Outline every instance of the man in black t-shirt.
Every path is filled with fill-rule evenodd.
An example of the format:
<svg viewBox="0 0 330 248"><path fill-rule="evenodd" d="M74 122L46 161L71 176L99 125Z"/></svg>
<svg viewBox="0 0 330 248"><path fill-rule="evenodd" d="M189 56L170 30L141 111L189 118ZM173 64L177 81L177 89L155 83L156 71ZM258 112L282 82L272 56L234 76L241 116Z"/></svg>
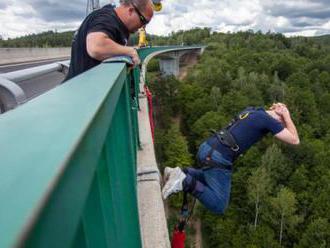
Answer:
<svg viewBox="0 0 330 248"><path fill-rule="evenodd" d="M140 60L136 51L135 48L126 46L130 33L135 33L139 28L148 24L153 16L153 9L151 0L120 0L120 6L116 8L110 4L89 14L85 19L75 34L72 43L71 60L68 74L64 81L66 81L87 70L101 63L101 61L114 56L125 55L131 57L134 65L140 64Z"/></svg>

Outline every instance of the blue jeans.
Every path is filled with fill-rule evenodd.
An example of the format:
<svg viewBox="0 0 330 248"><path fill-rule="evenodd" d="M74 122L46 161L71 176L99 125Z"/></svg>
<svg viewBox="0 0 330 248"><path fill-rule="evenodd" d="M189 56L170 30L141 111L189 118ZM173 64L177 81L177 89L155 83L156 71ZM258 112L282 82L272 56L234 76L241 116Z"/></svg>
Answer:
<svg viewBox="0 0 330 248"><path fill-rule="evenodd" d="M214 166L201 169L188 168L184 169L186 177L183 183L184 191L191 193L195 197L208 209L213 212L219 214L223 214L228 205L230 197L231 183L231 179L232 173L231 169L225 169L221 167ZM204 143L200 146L197 156L199 160L203 160L203 155L207 154L211 148L208 144ZM231 166L230 162L222 158L221 154L217 152L212 154L212 159L214 159L223 165Z"/></svg>
<svg viewBox="0 0 330 248"><path fill-rule="evenodd" d="M198 151L197 156L198 163L203 164L204 166L208 163L207 158L212 148L207 142L205 142L201 144ZM231 170L232 162L225 159L224 159L222 154L216 150L214 149L211 155L211 160L216 164L222 165L222 167L227 167Z"/></svg>

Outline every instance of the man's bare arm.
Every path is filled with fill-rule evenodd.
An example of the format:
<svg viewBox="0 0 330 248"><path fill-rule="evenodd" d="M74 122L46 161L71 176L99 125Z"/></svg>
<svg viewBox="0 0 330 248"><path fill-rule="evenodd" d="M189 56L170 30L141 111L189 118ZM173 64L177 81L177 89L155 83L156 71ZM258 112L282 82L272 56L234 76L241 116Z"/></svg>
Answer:
<svg viewBox="0 0 330 248"><path fill-rule="evenodd" d="M295 145L298 145L300 142L299 136L296 128L295 125L292 120L289 112L285 105L284 105L281 110L280 113L281 114L284 121L285 128L282 131L275 135L275 137L284 142Z"/></svg>
<svg viewBox="0 0 330 248"><path fill-rule="evenodd" d="M140 64L140 60L136 51L133 47L131 47L123 46L115 42L106 35L105 33L101 32L92 32L87 35L86 41L86 45L87 53L93 58L100 61L104 60L111 57L122 55L130 56L132 58L134 65Z"/></svg>

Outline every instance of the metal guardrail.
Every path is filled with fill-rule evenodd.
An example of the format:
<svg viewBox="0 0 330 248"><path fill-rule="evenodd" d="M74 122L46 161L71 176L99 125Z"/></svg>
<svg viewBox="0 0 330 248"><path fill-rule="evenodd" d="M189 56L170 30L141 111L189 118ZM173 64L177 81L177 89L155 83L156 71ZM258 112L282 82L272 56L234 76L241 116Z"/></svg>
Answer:
<svg viewBox="0 0 330 248"><path fill-rule="evenodd" d="M13 82L5 78L0 78L0 114L11 109L13 109L17 106L26 102L27 99L23 89Z"/></svg>
<svg viewBox="0 0 330 248"><path fill-rule="evenodd" d="M35 67L22 70L14 71L15 72L4 73L0 74L0 113L16 108L17 106L26 102L27 98L23 90L17 83L22 81L31 79L54 72L61 72L65 73L69 66L69 60L63 61L45 65Z"/></svg>
<svg viewBox="0 0 330 248"><path fill-rule="evenodd" d="M202 53L206 46L199 45L197 46L157 46L141 48L139 50L139 56L141 60L142 61L143 61L150 55L154 54L154 56L158 54L167 52L176 51L192 50L197 49L202 50L201 53Z"/></svg>

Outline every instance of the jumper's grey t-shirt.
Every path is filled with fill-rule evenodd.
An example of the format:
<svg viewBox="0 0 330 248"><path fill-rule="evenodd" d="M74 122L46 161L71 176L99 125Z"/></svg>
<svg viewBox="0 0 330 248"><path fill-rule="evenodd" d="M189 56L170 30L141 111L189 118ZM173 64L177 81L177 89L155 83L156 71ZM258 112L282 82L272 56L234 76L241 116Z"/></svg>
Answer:
<svg viewBox="0 0 330 248"><path fill-rule="evenodd" d="M272 133L274 135L282 131L284 128L283 124L278 121L272 117L262 108L248 108L239 113L242 115L247 112L249 112L248 116L244 119L240 120L231 127L229 129L231 133L235 139L240 149L238 153L233 152L230 148L218 142L215 137L209 139L208 142L210 145L217 144L216 148L223 156L227 160L234 162L238 155L243 153L260 140L268 133Z"/></svg>
<svg viewBox="0 0 330 248"><path fill-rule="evenodd" d="M71 60L68 74L65 81L70 79L83 72L101 63L100 61L96 60L88 55L86 45L86 38L89 33L94 32L101 32L105 33L108 37L117 43L122 45L126 45L129 37L129 32L127 28L117 15L112 5L108 4L102 8L94 11L86 17L76 33L72 41Z"/></svg>

